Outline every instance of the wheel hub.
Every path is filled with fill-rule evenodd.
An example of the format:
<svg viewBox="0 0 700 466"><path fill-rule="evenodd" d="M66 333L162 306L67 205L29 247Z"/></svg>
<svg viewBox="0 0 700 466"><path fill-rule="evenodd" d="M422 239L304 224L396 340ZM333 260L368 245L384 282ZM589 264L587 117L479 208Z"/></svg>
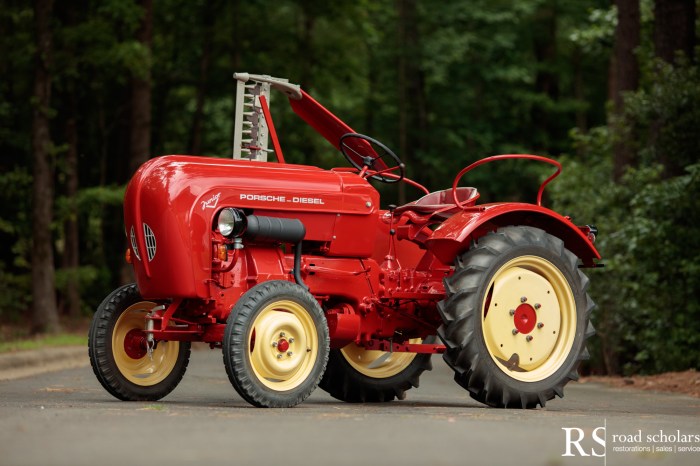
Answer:
<svg viewBox="0 0 700 466"><path fill-rule="evenodd" d="M281 353L282 353L286 352L289 348L289 343L286 339L282 338L277 343L277 350Z"/></svg>
<svg viewBox="0 0 700 466"><path fill-rule="evenodd" d="M134 328L127 333L124 339L124 350L127 355L128 356L133 359L142 359L147 353L146 336L144 332L138 329Z"/></svg>
<svg viewBox="0 0 700 466"><path fill-rule="evenodd" d="M535 328L537 317L537 315L534 309L531 305L523 303L515 309L514 320L514 325L520 334L529 334Z"/></svg>

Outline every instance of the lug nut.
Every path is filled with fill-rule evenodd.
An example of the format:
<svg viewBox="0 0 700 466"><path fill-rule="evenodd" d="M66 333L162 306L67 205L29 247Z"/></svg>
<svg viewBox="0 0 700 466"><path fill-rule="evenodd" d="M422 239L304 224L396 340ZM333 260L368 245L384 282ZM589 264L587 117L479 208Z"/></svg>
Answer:
<svg viewBox="0 0 700 466"><path fill-rule="evenodd" d="M514 308L513 310L512 308L509 312L510 315L513 316L514 316L515 312Z"/></svg>
<svg viewBox="0 0 700 466"><path fill-rule="evenodd" d="M286 334L284 333L286 332L280 332L279 336L281 337L279 338L284 338Z"/></svg>
<svg viewBox="0 0 700 466"><path fill-rule="evenodd" d="M525 303L527 300L528 299L524 296L520 298L521 302L521 303Z"/></svg>
<svg viewBox="0 0 700 466"><path fill-rule="evenodd" d="M276 347L278 346L278 342L272 342L272 347Z"/></svg>
<svg viewBox="0 0 700 466"><path fill-rule="evenodd" d="M537 325L538 329L540 329L544 327L544 324L541 322L540 321Z"/></svg>
<svg viewBox="0 0 700 466"><path fill-rule="evenodd" d="M535 309L539 309L541 308L541 304L537 303L534 306Z"/></svg>
<svg viewBox="0 0 700 466"><path fill-rule="evenodd" d="M533 337L531 335L527 335L526 337L526 341L529 342L533 340Z"/></svg>
<svg viewBox="0 0 700 466"><path fill-rule="evenodd" d="M288 342L291 344L294 343L295 339L293 338L289 338Z"/></svg>
<svg viewBox="0 0 700 466"><path fill-rule="evenodd" d="M516 335L520 332L516 329L513 329L512 332L513 335Z"/></svg>
<svg viewBox="0 0 700 466"><path fill-rule="evenodd" d="M277 359L281 359L282 358L282 354L281 353L277 355Z"/></svg>
<svg viewBox="0 0 700 466"><path fill-rule="evenodd" d="M290 357L294 354L293 353L292 351L288 351L287 354L288 357Z"/></svg>

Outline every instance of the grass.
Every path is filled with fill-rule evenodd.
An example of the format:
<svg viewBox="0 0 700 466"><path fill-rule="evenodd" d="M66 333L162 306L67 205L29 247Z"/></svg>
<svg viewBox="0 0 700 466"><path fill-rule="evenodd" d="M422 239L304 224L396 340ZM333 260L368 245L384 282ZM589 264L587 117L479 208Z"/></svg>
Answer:
<svg viewBox="0 0 700 466"><path fill-rule="evenodd" d="M141 409L144 409L142 410L157 411L167 411L167 409L165 405L161 404L150 404Z"/></svg>
<svg viewBox="0 0 700 466"><path fill-rule="evenodd" d="M88 318L79 318L77 319L65 319L61 322L62 330L60 333L31 335L29 331L30 326L28 322L12 323L0 322L0 354L17 351L30 350L34 350L49 347L74 346L87 346L87 337L89 322Z"/></svg>
<svg viewBox="0 0 700 466"><path fill-rule="evenodd" d="M21 339L4 342L0 342L0 354L10 352L25 350L31 350L49 347L72 346L87 346L87 335L64 333L66 334L43 335L32 338Z"/></svg>

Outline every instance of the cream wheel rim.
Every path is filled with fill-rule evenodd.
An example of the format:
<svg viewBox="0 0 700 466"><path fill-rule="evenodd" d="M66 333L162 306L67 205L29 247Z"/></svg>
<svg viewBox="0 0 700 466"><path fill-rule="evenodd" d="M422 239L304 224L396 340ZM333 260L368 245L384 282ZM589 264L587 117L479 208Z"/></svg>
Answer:
<svg viewBox="0 0 700 466"><path fill-rule="evenodd" d="M367 350L354 343L347 345L340 350L347 362L356 370L362 374L372 378L386 378L394 376L400 373L408 367L416 357L417 353L399 352L391 353L375 350ZM409 343L418 344L423 341L419 338L409 340Z"/></svg>
<svg viewBox="0 0 700 466"><path fill-rule="evenodd" d="M552 263L541 257L528 255L516 258L503 265L496 273L488 286L481 313L483 336L490 355L500 369L514 379L526 382L537 382L550 376L561 367L572 349L576 330L576 304L571 288L563 273Z"/></svg>
<svg viewBox="0 0 700 466"><path fill-rule="evenodd" d="M139 354L144 354L140 357L133 357L133 351L128 351L127 345L134 345L134 333L138 334L140 330L144 330L146 325L146 315L157 305L152 302L142 301L128 307L119 317L116 321L112 335L112 353L117 367L122 375L130 382L140 386L153 386L164 380L172 371L176 364L180 350L179 342L169 341L159 341L149 356L145 350L145 333L142 333L143 347Z"/></svg>
<svg viewBox="0 0 700 466"><path fill-rule="evenodd" d="M280 300L266 306L256 316L248 333L248 352L250 364L257 379L265 386L276 391L289 391L301 385L312 373L318 356L318 333L312 317L302 305L290 300Z"/></svg>

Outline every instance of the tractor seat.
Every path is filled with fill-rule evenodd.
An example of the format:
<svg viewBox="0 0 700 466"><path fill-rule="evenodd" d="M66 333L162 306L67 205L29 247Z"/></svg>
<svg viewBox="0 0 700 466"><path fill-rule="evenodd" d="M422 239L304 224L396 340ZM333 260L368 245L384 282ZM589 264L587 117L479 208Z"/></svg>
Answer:
<svg viewBox="0 0 700 466"><path fill-rule="evenodd" d="M433 192L422 197L415 201L403 205L396 208L395 211L398 215L409 210L423 215L430 214L443 209L449 209L442 213L449 217L455 213L455 209L458 209L454 202L452 194L452 188ZM457 196L458 200L468 206L473 206L479 197L478 189L471 187L457 187ZM453 207L453 209L448 208Z"/></svg>

